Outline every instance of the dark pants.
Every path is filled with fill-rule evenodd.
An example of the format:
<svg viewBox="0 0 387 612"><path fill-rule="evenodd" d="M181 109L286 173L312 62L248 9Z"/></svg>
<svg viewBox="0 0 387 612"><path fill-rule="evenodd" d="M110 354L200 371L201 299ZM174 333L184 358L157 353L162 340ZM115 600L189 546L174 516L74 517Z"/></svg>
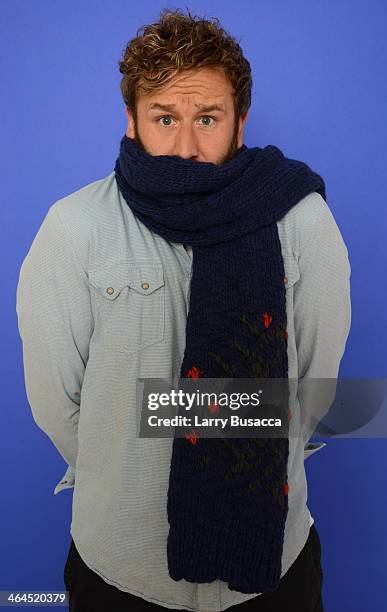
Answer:
<svg viewBox="0 0 387 612"><path fill-rule="evenodd" d="M282 578L276 591L264 593L245 602L231 607L229 612L293 612L324 612L321 589L322 585L323 575L321 564L321 542L316 528L313 523L306 544L293 564ZM94 572L84 563L77 550L72 539L64 571L64 581L66 589L69 593L69 612L105 612L110 609L116 612L127 612L164 611L168 608L147 601L141 598L122 591L107 583Z"/></svg>

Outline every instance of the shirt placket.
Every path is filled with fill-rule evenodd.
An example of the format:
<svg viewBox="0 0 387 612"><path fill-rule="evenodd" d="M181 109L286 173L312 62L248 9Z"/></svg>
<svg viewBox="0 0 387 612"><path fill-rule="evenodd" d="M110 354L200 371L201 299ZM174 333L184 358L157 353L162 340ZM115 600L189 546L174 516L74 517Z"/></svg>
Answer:
<svg viewBox="0 0 387 612"><path fill-rule="evenodd" d="M216 580L210 583L198 583L198 612L207 612L212 611L220 608L219 580Z"/></svg>

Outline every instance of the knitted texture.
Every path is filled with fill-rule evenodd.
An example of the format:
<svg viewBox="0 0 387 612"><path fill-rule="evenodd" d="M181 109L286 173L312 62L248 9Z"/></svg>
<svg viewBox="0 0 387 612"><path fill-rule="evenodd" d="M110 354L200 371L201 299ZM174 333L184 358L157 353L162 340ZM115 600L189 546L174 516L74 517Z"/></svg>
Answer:
<svg viewBox="0 0 387 612"><path fill-rule="evenodd" d="M293 206L312 191L318 191L325 200L325 186L322 178L301 161L289 159L275 146L249 148L244 144L230 161L222 165L186 160L177 156L153 156L140 148L135 141L123 135L115 168L118 187L134 214L151 230L168 240L193 246L193 264L186 332L186 343L180 376L194 378L288 378L285 270L276 222ZM189 437L173 439L167 506L169 529L167 544L168 569L172 579L200 583L220 579L227 582L230 589L246 593L258 593L275 590L279 586L285 525L288 509L287 465L289 449L289 438L200 438L195 430Z"/></svg>

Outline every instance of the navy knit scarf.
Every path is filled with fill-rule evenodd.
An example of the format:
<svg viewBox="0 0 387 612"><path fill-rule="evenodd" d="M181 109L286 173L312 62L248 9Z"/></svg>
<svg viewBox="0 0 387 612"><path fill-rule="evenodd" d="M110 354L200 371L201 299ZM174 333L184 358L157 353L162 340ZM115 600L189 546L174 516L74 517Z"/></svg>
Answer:
<svg viewBox="0 0 387 612"><path fill-rule="evenodd" d="M186 333L186 343L180 377L237 378L288 378L285 270L276 222L309 193L317 191L325 198L324 180L303 162L286 158L277 146L269 145L264 148L242 146L230 161L220 165L183 159L178 156L154 156L141 149L134 140L124 135L115 167L115 176L120 191L133 212L146 227L169 241L193 245L193 263ZM168 568L171 579L202 583L219 579L227 582L230 589L246 593L258 593L275 590L279 586L285 525L288 509L287 467L289 448L289 438L263 438L251 448L248 438L233 438L231 451L229 438L199 438L194 445L192 440L174 437L173 444L167 505L169 528L167 543Z"/></svg>

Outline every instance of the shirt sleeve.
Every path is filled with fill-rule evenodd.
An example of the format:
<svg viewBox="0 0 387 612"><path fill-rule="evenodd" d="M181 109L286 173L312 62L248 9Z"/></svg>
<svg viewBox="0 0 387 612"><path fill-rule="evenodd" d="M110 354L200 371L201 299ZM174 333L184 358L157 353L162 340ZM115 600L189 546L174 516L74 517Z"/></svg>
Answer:
<svg viewBox="0 0 387 612"><path fill-rule="evenodd" d="M305 444L310 438L317 424L329 410L335 395L340 362L344 353L351 323L350 277L351 271L347 248L331 211L324 199L319 196L319 205L317 210L313 229L299 257L300 278L294 286L294 317L298 364L298 386L297 393L301 411L301 422ZM326 380L319 380L308 381L309 378Z"/></svg>
<svg viewBox="0 0 387 612"><path fill-rule="evenodd" d="M55 203L49 209L20 268L16 294L16 307L19 333L22 340L24 375L27 398L36 424L45 432L71 469L75 469L78 446L78 425L81 389L88 357L89 345L93 324L87 275L80 262L60 217Z"/></svg>

